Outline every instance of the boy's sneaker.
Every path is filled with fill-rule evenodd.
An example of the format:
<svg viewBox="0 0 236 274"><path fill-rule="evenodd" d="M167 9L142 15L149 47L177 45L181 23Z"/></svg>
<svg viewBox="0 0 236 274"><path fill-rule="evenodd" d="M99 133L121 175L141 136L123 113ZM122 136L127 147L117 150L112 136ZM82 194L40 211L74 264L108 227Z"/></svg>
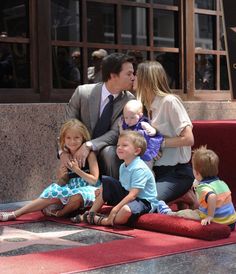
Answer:
<svg viewBox="0 0 236 274"><path fill-rule="evenodd" d="M164 201L160 200L158 203L158 207L157 210L158 208L158 213L163 214L169 214L169 213L173 211L170 209L170 208Z"/></svg>

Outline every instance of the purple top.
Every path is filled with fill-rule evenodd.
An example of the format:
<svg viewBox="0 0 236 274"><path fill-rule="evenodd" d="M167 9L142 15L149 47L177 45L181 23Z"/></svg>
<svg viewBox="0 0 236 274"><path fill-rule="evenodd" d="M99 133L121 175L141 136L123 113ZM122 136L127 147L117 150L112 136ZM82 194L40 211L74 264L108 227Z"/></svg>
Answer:
<svg viewBox="0 0 236 274"><path fill-rule="evenodd" d="M157 156L164 138L163 137L161 134L157 133L157 134L153 136L149 136L146 131L142 127L141 122L145 122L150 123L149 119L146 117L144 116L140 118L137 124L129 127L125 122L123 119L122 128L123 130L127 130L127 129L136 131L140 133L146 140L147 144L147 148L144 154L144 155L141 156L141 159L145 161L149 161L153 159L153 158Z"/></svg>

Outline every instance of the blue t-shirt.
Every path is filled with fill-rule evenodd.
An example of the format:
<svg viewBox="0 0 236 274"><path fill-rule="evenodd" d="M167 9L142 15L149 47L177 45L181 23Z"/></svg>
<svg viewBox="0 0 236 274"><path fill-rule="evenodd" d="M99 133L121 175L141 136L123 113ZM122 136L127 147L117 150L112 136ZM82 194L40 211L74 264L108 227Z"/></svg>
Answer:
<svg viewBox="0 0 236 274"><path fill-rule="evenodd" d="M128 191L133 188L141 189L137 197L143 199L145 199L151 203L152 209L150 212L152 212L156 210L158 205L157 194L156 184L154 176L151 170L150 169L142 159L138 156L127 166L126 166L124 162L120 167L119 174L119 180L123 187Z"/></svg>

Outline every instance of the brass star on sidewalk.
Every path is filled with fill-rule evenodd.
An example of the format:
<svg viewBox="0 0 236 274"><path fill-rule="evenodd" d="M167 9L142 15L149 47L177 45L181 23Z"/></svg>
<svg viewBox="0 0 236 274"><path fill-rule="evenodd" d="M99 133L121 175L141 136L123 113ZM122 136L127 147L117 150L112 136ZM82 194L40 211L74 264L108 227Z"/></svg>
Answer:
<svg viewBox="0 0 236 274"><path fill-rule="evenodd" d="M69 235L82 232L84 230L77 230L53 232L44 232L38 233L30 232L25 230L13 228L9 226L4 226L2 232L0 236L0 253L6 252L29 246L38 244L39 245L53 245L76 246L80 246L85 245L85 244L69 240L67 240L60 238Z"/></svg>

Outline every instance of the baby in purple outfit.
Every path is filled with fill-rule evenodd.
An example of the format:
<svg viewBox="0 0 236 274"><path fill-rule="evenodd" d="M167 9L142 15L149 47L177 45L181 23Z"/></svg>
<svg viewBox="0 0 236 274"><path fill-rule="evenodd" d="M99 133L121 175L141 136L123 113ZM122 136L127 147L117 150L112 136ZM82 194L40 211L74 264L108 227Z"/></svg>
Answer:
<svg viewBox="0 0 236 274"><path fill-rule="evenodd" d="M120 129L120 132L124 130L131 130L138 131L146 140L147 144L147 148L144 154L141 158L143 160L147 163L150 168L152 168L153 159L158 157L160 152L161 145L164 139L162 135L158 133L156 129L150 125L148 118L144 116L143 111L143 106L141 102L137 100L129 100L126 104L123 110L123 116L121 121L119 125Z"/></svg>

